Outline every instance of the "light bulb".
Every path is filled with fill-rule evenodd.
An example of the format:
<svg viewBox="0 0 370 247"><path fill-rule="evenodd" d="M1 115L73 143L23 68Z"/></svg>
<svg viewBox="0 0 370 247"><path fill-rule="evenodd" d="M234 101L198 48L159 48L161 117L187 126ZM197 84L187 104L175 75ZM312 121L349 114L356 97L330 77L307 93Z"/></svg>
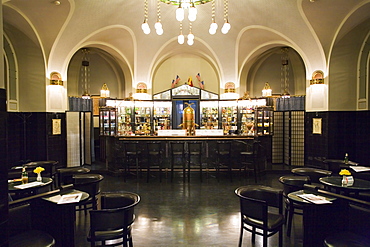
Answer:
<svg viewBox="0 0 370 247"><path fill-rule="evenodd" d="M212 22L210 26L210 29L214 29L217 30L218 26L216 22Z"/></svg>
<svg viewBox="0 0 370 247"><path fill-rule="evenodd" d="M230 31L231 25L227 22L225 22L221 30L222 33L224 34L228 33L229 29Z"/></svg>
<svg viewBox="0 0 370 247"><path fill-rule="evenodd" d="M184 44L185 38L183 34L180 34L178 37L178 43L180 44Z"/></svg>
<svg viewBox="0 0 370 247"><path fill-rule="evenodd" d="M157 36L158 35L162 35L164 31L161 27L160 29L156 29Z"/></svg>
<svg viewBox="0 0 370 247"><path fill-rule="evenodd" d="M184 19L184 10L183 8L179 6L176 11L176 19L179 21L183 21Z"/></svg>
<svg viewBox="0 0 370 247"><path fill-rule="evenodd" d="M144 34L150 34L151 31L149 27L143 30Z"/></svg>
<svg viewBox="0 0 370 247"><path fill-rule="evenodd" d="M189 39L188 37L187 44L190 46L194 44L194 39Z"/></svg>
<svg viewBox="0 0 370 247"><path fill-rule="evenodd" d="M142 25L142 29L144 33L145 34L149 34L150 33L150 29L149 24L145 21Z"/></svg>
<svg viewBox="0 0 370 247"><path fill-rule="evenodd" d="M189 41L190 38L190 40L194 40L194 35L191 33L189 33L187 37Z"/></svg>
<svg viewBox="0 0 370 247"><path fill-rule="evenodd" d="M160 21L157 21L154 26L156 30L157 29L162 29L162 25Z"/></svg>
<svg viewBox="0 0 370 247"><path fill-rule="evenodd" d="M189 21L194 22L196 19L197 13L197 9L193 6L189 8L189 13L188 17Z"/></svg>

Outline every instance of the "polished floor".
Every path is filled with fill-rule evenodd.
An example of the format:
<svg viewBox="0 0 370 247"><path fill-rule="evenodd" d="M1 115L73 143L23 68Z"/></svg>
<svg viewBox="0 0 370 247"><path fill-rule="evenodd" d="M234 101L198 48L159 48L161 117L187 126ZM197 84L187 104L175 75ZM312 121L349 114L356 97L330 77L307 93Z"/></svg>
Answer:
<svg viewBox="0 0 370 247"><path fill-rule="evenodd" d="M161 182L154 175L147 184L144 174L138 181L135 177L128 178L125 183L121 176L114 176L102 173L105 178L101 184L102 192L121 191L127 191L134 192L140 195L141 201L135 209L136 220L133 226L133 241L135 247L146 247L195 246L200 247L207 246L238 246L240 227L239 201L234 191L237 187L250 184L255 184L253 176L240 179L236 176L232 183L226 175L218 181L211 173L200 182L199 173L192 172L190 182L184 182L180 172L175 174L175 178L172 184L169 177ZM89 223L88 214L85 218L84 212L77 212L76 247L90 246L86 239ZM292 235L289 239L284 232L284 246L302 246L302 216L296 215L294 219ZM262 177L258 184L268 185L273 187L282 188L278 180L280 176L289 172L281 170L269 172ZM251 246L250 233L244 232L243 246ZM278 234L268 239L269 246L277 246ZM255 246L262 246L262 238L257 236Z"/></svg>

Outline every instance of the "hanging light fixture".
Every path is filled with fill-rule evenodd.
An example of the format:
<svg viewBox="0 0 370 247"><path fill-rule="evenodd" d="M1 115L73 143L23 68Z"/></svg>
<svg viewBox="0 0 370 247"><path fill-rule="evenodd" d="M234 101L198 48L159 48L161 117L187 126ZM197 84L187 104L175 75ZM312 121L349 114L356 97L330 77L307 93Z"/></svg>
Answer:
<svg viewBox="0 0 370 247"><path fill-rule="evenodd" d="M178 43L180 44L184 44L185 38L182 32L182 22L180 22L180 33L178 37Z"/></svg>
<svg viewBox="0 0 370 247"><path fill-rule="evenodd" d="M192 45L194 44L194 39L195 37L193 33L192 32L192 25L190 22L189 33L187 37L188 38L187 43L187 44L191 46Z"/></svg>
<svg viewBox="0 0 370 247"><path fill-rule="evenodd" d="M215 0L212 0L212 22L209 29L209 33L212 35L214 35L216 33L218 26L216 22L215 21Z"/></svg>
<svg viewBox="0 0 370 247"><path fill-rule="evenodd" d="M290 97L289 88L289 54L288 56L289 48L287 47L283 47L285 48L281 48L282 55L281 56L281 87L283 92L282 93L283 97Z"/></svg>
<svg viewBox="0 0 370 247"><path fill-rule="evenodd" d="M216 22L215 0L157 0L157 20L154 26L157 34L162 35L164 31L162 26L161 19L160 4L164 3L178 6L175 13L176 20L180 22L180 33L178 37L178 43L183 45L182 23L185 18L185 12L188 11L188 19L191 26L192 22L196 21L197 17L197 7L195 6L212 2L212 22L209 29L209 33L213 35L216 33L218 26ZM224 6L224 23L221 32L224 34L228 33L231 27L228 18L228 0L223 0ZM142 24L142 29L145 34L149 34L150 30L148 22L148 0L144 0L144 21ZM188 36L188 44L194 44L194 35L190 29ZM189 39L190 34L190 41Z"/></svg>
<svg viewBox="0 0 370 247"><path fill-rule="evenodd" d="M157 34L160 35L162 35L164 31L163 28L161 21L160 6L160 2L162 1L158 0L157 1L157 21L154 26Z"/></svg>
<svg viewBox="0 0 370 247"><path fill-rule="evenodd" d="M90 51L86 48L85 48L81 50L82 54L82 61L80 69L80 85L82 85L83 91L82 98L86 99L90 99L90 95L89 91L90 87L90 74L89 59L88 55Z"/></svg>
<svg viewBox="0 0 370 247"><path fill-rule="evenodd" d="M144 22L143 22L141 27L143 31L145 34L149 34L150 32L150 28L148 22L148 0L144 0Z"/></svg>
<svg viewBox="0 0 370 247"><path fill-rule="evenodd" d="M231 26L228 20L228 0L224 0L224 21L225 21L221 30L221 31L223 34L227 34L231 27Z"/></svg>

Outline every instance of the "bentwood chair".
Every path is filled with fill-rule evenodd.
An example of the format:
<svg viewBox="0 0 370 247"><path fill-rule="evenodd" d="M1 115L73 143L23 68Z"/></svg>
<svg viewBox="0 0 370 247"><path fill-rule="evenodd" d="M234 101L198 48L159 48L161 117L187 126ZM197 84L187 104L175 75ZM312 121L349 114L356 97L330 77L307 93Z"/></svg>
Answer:
<svg viewBox="0 0 370 247"><path fill-rule="evenodd" d="M324 188L324 185L320 183L319 179L322 177L331 176L332 172L328 170L321 169L309 167L298 167L300 168L295 168L291 170L292 173L298 175L305 176L309 176L310 178L311 184L321 188Z"/></svg>
<svg viewBox="0 0 370 247"><path fill-rule="evenodd" d="M29 203L9 208L9 218L7 228L9 235L9 247L48 247L55 246L55 239L51 235L44 231L36 230L36 227L32 225L31 205Z"/></svg>
<svg viewBox="0 0 370 247"><path fill-rule="evenodd" d="M285 220L283 213L283 191L281 190L266 186L258 185L249 185L237 188L235 191L240 200L241 224L239 243L239 247L242 247L243 234L244 230L248 231L252 233L252 244L255 244L256 235L263 236L263 247L267 247L267 238L279 232L279 247L282 247L283 237L283 227Z"/></svg>
<svg viewBox="0 0 370 247"><path fill-rule="evenodd" d="M96 210L97 209L98 201L98 196L100 193L100 183L104 178L102 175L98 174L81 174L79 175L75 175L73 176L74 182L73 184L75 189L78 190L85 192L89 194L89 198L77 204L77 208L76 211L80 211L83 210L87 215L87 210L90 209Z"/></svg>
<svg viewBox="0 0 370 247"><path fill-rule="evenodd" d="M295 191L301 190L304 188L304 184L310 184L310 178L307 176L296 176L293 175L289 176L282 176L279 178L279 182L283 184L283 193L285 204L285 220L287 224L287 236L290 237L293 218L294 214L302 215L303 213L303 208L301 204L296 203L288 198L288 194Z"/></svg>
<svg viewBox="0 0 370 247"><path fill-rule="evenodd" d="M128 192L117 192L113 193L105 193L101 195L102 205L102 210L90 210L90 231L87 239L91 244L91 246L95 246L96 242L102 242L103 247L108 245L108 240L111 240L112 246L122 245L126 247L128 246L133 247L132 235L131 231L133 222L135 221L134 208L140 201L140 196L134 193Z"/></svg>
<svg viewBox="0 0 370 247"><path fill-rule="evenodd" d="M347 228L345 231L340 231L334 234L327 236L324 241L324 246L329 247L370 247L370 208L360 204L356 205L351 203L349 205L348 216Z"/></svg>

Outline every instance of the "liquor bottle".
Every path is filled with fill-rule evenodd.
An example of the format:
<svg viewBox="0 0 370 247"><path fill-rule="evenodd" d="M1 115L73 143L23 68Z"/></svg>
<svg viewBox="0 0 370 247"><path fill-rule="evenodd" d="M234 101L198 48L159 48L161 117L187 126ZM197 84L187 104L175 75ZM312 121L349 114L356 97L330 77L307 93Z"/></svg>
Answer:
<svg viewBox="0 0 370 247"><path fill-rule="evenodd" d="M344 163L347 164L348 164L349 160L348 155L348 153L346 153L344 159Z"/></svg>
<svg viewBox="0 0 370 247"><path fill-rule="evenodd" d="M28 183L28 174L25 167L23 167L22 170L22 175L21 173L22 179L22 184L24 184Z"/></svg>

